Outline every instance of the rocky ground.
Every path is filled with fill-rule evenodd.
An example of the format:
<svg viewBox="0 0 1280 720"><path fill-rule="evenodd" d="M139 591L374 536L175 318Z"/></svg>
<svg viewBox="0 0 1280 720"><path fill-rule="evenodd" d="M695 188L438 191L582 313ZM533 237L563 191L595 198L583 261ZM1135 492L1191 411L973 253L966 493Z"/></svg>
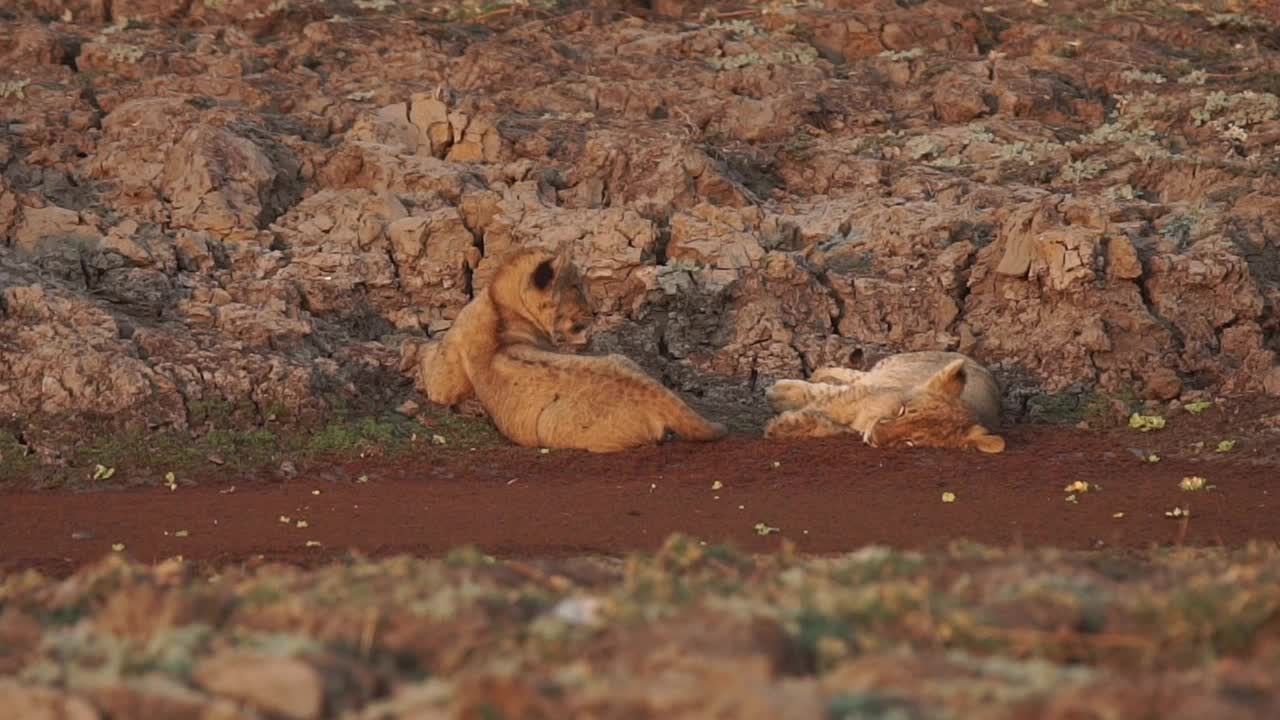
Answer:
<svg viewBox="0 0 1280 720"><path fill-rule="evenodd" d="M1280 392L1280 212L1280 12L1264 0L917 1L731 4L522 2L488 4L376 0L16 1L0 14L0 407L10 439L51 464L102 430L192 433L317 425L341 415L385 411L411 396L417 352L485 282L494 257L515 244L571 242L600 314L596 349L622 349L715 414L757 422L762 385L830 362L863 367L887 351L947 348L970 352L999 371L1015 418L1040 402L1081 407L1101 395L1130 403Z"/></svg>

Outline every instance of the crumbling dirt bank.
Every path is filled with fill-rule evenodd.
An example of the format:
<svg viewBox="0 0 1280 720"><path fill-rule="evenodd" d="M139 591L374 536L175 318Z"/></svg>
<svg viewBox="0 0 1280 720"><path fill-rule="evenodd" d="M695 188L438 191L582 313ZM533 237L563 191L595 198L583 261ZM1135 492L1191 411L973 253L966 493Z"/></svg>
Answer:
<svg viewBox="0 0 1280 720"><path fill-rule="evenodd" d="M419 343L445 328L509 246L571 241L601 315L597 347L624 349L672 385L727 416L756 406L764 383L829 363L865 365L885 351L944 347L971 352L999 372L1015 416L1046 396L1084 405L1094 395L1161 402L1212 395L1279 393L1280 169L1272 149L1280 136L1280 62L1274 6L1256 1L1173 3L946 1L723 6L663 1L652 18L633 8L531 2L474 11L465 3L312 0L167 3L21 0L0 13L0 407L7 428L52 459L91 427L189 431L322 421L340 410L392 408L411 391Z"/></svg>

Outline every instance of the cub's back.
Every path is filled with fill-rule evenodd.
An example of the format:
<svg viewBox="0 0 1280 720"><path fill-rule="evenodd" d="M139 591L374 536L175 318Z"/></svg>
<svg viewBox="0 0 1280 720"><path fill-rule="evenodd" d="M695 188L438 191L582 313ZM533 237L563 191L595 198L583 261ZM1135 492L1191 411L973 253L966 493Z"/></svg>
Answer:
<svg viewBox="0 0 1280 720"><path fill-rule="evenodd" d="M671 392L622 357L570 355L527 346L509 346L495 356L488 382L476 388L497 427L509 438L522 445L540 445L610 451L660 441L668 427L685 436L690 428L680 421L681 411L692 414Z"/></svg>

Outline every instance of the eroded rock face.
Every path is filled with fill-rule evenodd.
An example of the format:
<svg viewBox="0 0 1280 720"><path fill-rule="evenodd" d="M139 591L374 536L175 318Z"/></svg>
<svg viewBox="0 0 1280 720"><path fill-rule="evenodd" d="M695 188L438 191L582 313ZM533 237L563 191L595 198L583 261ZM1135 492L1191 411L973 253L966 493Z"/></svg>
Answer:
<svg viewBox="0 0 1280 720"><path fill-rule="evenodd" d="M1231 11L1248 20L1139 22L1100 0L1073 3L1070 33L1024 2L997 0L989 13L938 3L836 3L825 9L794 7L715 22L682 3L662 4L674 22L578 11L493 20L483 36L426 20L419 3L349 8L355 21L320 3L19 2L0 31L0 368L0 411L32 426L103 415L130 427L205 428L220 417L253 424L283 405L297 418L322 418L335 403L409 393L414 350L446 329L507 249L527 244L570 247L598 312L598 350L619 349L691 396L724 408L759 406L761 384L830 363L863 365L888 352L946 348L972 353L997 370L1016 406L1027 394L1101 391L1160 401L1192 393L1280 393L1280 171L1267 153L1280 139L1280 98L1256 78L1280 71L1280 54L1261 40L1277 21L1249 4ZM1227 67L1240 48L1254 48L1249 78Z"/></svg>
<svg viewBox="0 0 1280 720"><path fill-rule="evenodd" d="M160 190L172 208L170 216L173 226L222 235L236 229L257 229L287 201L271 189L279 173L265 153L252 142L222 129L196 126L187 131L169 153L160 178Z"/></svg>
<svg viewBox="0 0 1280 720"><path fill-rule="evenodd" d="M82 300L36 286L7 287L3 295L5 344L0 353L0 412L8 416L72 416L82 409L96 415L129 419L152 416L160 423L186 424L181 399L172 383L137 355L134 345L121 337L122 329L110 315Z"/></svg>

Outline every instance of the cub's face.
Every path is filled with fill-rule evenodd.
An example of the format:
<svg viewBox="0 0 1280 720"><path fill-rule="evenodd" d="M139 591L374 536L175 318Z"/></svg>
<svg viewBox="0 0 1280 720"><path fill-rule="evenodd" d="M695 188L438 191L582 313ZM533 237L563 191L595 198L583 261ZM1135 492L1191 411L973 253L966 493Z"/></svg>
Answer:
<svg viewBox="0 0 1280 720"><path fill-rule="evenodd" d="M1005 449L1005 441L978 423L973 413L961 398L966 380L962 361L957 360L919 386L907 391L872 393L867 406L875 408L876 418L863 438L872 445L879 447L925 447L963 449L973 448L985 453L999 453Z"/></svg>
<svg viewBox="0 0 1280 720"><path fill-rule="evenodd" d="M590 340L590 330L595 316L588 303L584 291L579 283L561 291L556 307L554 324L553 341L558 347L568 351L576 352L586 348Z"/></svg>
<svg viewBox="0 0 1280 720"><path fill-rule="evenodd" d="M562 351L577 352L585 348L589 342L594 313L588 302L580 274L564 253L560 253L537 264L531 276L531 284L541 298L537 305L540 316L539 324L548 329L553 344Z"/></svg>

